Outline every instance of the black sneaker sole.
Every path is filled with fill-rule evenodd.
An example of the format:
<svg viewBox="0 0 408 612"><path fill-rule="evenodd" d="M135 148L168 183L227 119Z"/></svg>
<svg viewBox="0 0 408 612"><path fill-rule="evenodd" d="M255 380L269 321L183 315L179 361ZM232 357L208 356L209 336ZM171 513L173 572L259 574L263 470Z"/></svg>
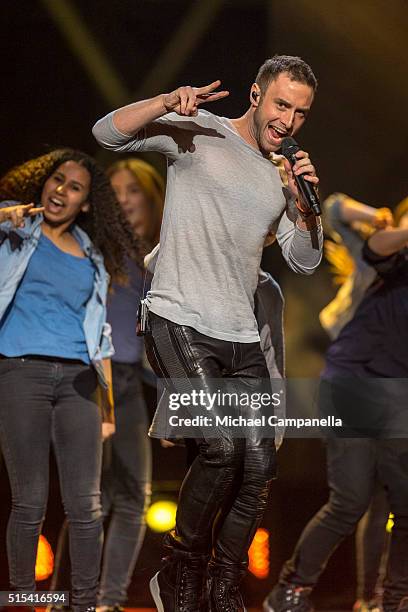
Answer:
<svg viewBox="0 0 408 612"><path fill-rule="evenodd" d="M162 600L160 594L160 589L158 581L158 576L159 572L157 572L150 581L149 585L150 591L158 611L159 612L165 612Z"/></svg>
<svg viewBox="0 0 408 612"><path fill-rule="evenodd" d="M263 603L263 604L262 608L263 612L279 612L279 606L278 608L274 608L267 598L266 598ZM314 608L312 607L311 607L308 612L315 612Z"/></svg>

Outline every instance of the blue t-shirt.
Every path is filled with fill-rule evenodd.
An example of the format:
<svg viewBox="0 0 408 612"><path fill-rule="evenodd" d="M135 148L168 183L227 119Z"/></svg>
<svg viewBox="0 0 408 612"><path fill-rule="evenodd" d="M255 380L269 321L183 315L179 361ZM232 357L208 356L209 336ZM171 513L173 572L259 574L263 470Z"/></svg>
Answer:
<svg viewBox="0 0 408 612"><path fill-rule="evenodd" d="M38 355L82 360L86 363L90 363L83 326L85 316L86 304L91 296L93 288L95 269L88 257L80 258L64 252L54 245L47 237L42 234L12 301L0 323L0 353L11 358L26 355Z"/></svg>
<svg viewBox="0 0 408 612"><path fill-rule="evenodd" d="M123 286L113 283L111 292L108 297L107 310L107 319L112 327L112 337L115 353L112 360L119 363L135 363L142 360L143 342L143 338L136 336L137 315L139 303L143 293L143 287L145 284L145 294L150 287L151 275L143 271L134 261L127 259L126 265L128 277L128 286ZM143 281L146 273L146 282Z"/></svg>

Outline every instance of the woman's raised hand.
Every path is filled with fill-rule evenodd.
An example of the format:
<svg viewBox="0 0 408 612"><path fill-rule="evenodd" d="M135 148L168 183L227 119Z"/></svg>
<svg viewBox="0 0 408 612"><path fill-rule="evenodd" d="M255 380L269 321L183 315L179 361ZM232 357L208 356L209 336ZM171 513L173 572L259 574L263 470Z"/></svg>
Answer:
<svg viewBox="0 0 408 612"><path fill-rule="evenodd" d="M8 220L11 221L14 227L20 227L24 226L24 218L29 216L33 216L39 213L44 213L44 207L36 207L34 203L29 203L31 204L18 205L7 207L0 209L0 223Z"/></svg>

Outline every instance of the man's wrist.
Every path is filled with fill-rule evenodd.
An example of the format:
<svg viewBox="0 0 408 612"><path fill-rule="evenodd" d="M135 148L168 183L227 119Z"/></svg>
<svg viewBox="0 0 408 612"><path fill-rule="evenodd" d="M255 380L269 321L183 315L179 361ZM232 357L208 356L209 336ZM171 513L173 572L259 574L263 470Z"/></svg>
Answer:
<svg viewBox="0 0 408 612"><path fill-rule="evenodd" d="M314 213L312 209L308 207L309 208L303 208L300 203L298 199L296 199L295 202L296 207L298 211L300 218L304 221L314 215Z"/></svg>
<svg viewBox="0 0 408 612"><path fill-rule="evenodd" d="M160 95L162 105L163 109L163 114L168 114L166 113L170 112L166 105L166 98L167 94L164 93Z"/></svg>
<svg viewBox="0 0 408 612"><path fill-rule="evenodd" d="M173 112L174 110L174 99L173 102L168 98L173 94L169 93L164 93L159 95L160 100L161 98L161 103L163 111L163 114L167 114Z"/></svg>
<svg viewBox="0 0 408 612"><path fill-rule="evenodd" d="M311 217L314 216L314 213L312 209L310 209L306 211L304 211L300 209L298 209L299 211L299 215L302 220L305 221Z"/></svg>
<svg viewBox="0 0 408 612"><path fill-rule="evenodd" d="M304 231L310 231L321 225L321 220L319 216L315 216L312 210L306 217L302 217L299 210L299 215L295 225L300 229Z"/></svg>

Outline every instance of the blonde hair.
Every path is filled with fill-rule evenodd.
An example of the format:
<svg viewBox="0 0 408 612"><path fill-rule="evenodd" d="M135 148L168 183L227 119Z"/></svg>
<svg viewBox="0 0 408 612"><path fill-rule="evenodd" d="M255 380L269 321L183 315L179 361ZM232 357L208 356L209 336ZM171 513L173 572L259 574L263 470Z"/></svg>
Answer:
<svg viewBox="0 0 408 612"><path fill-rule="evenodd" d="M397 205L395 209L393 215L394 213L395 226L398 226L402 217L406 214L408 213L408 196L407 196Z"/></svg>
<svg viewBox="0 0 408 612"><path fill-rule="evenodd" d="M127 170L131 172L151 205L151 226L149 230L147 239L151 247L159 242L160 230L164 205L165 191L165 184L163 179L156 169L148 163L138 158L126 158L116 162L109 167L106 172L109 178L119 171L123 170Z"/></svg>

